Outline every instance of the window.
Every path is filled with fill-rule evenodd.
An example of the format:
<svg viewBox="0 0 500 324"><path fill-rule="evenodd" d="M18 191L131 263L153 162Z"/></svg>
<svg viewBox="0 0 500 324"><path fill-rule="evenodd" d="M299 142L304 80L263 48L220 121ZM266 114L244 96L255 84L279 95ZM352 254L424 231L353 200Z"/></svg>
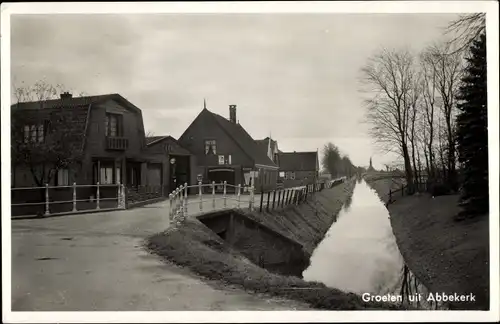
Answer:
<svg viewBox="0 0 500 324"><path fill-rule="evenodd" d="M280 173L279 171L279 177L284 178L285 178L285 172L281 171Z"/></svg>
<svg viewBox="0 0 500 324"><path fill-rule="evenodd" d="M42 143L44 140L44 125L42 124L40 125L38 125L37 134L37 139L39 143Z"/></svg>
<svg viewBox="0 0 500 324"><path fill-rule="evenodd" d="M40 143L44 142L46 129L46 125L45 127L46 122L43 123L45 124L33 125L25 125L23 131L24 143L32 142L33 143Z"/></svg>
<svg viewBox="0 0 500 324"><path fill-rule="evenodd" d="M100 184L113 184L113 167L102 167L101 165L100 174Z"/></svg>
<svg viewBox="0 0 500 324"><path fill-rule="evenodd" d="M29 125L25 125L24 128L24 143L28 143L30 138L30 127Z"/></svg>
<svg viewBox="0 0 500 324"><path fill-rule="evenodd" d="M206 155L213 154L215 155L216 153L216 141L214 140L205 140L205 153Z"/></svg>
<svg viewBox="0 0 500 324"><path fill-rule="evenodd" d="M30 126L31 130L31 142L36 142L37 138L37 127L34 125L32 125Z"/></svg>
<svg viewBox="0 0 500 324"><path fill-rule="evenodd" d="M57 170L57 181L56 185L59 186L68 186L70 185L69 178L69 170L67 169L61 169Z"/></svg>
<svg viewBox="0 0 500 324"><path fill-rule="evenodd" d="M290 178L291 180L295 180L295 172L290 172Z"/></svg>
<svg viewBox="0 0 500 324"><path fill-rule="evenodd" d="M113 137L118 137L123 135L123 130L122 115L116 114L106 113L105 126L105 132L106 136Z"/></svg>
<svg viewBox="0 0 500 324"><path fill-rule="evenodd" d="M225 164L225 160L224 155L219 155L218 160L219 165L221 165Z"/></svg>

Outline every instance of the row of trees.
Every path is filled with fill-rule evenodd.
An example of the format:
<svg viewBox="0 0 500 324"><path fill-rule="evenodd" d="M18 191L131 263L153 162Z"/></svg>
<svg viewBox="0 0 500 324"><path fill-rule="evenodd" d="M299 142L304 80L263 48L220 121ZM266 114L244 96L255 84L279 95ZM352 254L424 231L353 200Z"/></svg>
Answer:
<svg viewBox="0 0 500 324"><path fill-rule="evenodd" d="M323 154L321 164L324 170L326 170L330 173L333 178L336 178L344 176L350 177L356 174L360 174L364 171L362 168L354 166L350 159L347 155L342 154L337 146L330 142L324 145Z"/></svg>
<svg viewBox="0 0 500 324"><path fill-rule="evenodd" d="M372 57L362 70L363 82L367 109L366 118L371 126L371 136L382 151L397 153L403 162L406 178L410 192L414 190L416 183L424 176L432 183L451 191L457 191L462 183L458 176L457 167L465 171L471 158L464 152L469 148L460 143L466 141L479 142L473 150L487 151L485 74L483 80L478 80L478 70L486 72L486 61L480 62L473 57L485 43L484 15L475 14L464 16L450 24L448 32L455 31L457 35L452 41L434 44L416 55L408 50L383 50ZM470 201L474 194L470 191L480 191L477 185L470 185L467 196L463 200ZM476 161L477 168L487 170L488 164L484 157L476 157L483 162ZM469 102L479 100L473 113L469 112ZM474 42L472 53L466 49ZM471 68L473 60L477 66ZM473 177L485 177L477 174Z"/></svg>

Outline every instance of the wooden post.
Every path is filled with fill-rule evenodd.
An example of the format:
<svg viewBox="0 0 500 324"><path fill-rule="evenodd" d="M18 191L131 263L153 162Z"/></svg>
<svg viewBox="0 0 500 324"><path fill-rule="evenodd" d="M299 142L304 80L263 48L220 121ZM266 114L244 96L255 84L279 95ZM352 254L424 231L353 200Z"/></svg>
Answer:
<svg viewBox="0 0 500 324"><path fill-rule="evenodd" d="M76 182L74 182L73 185L73 212L76 212L77 211L76 204ZM119 192L117 193L119 194ZM119 197L119 195L117 196Z"/></svg>
<svg viewBox="0 0 500 324"><path fill-rule="evenodd" d="M224 208L228 207L227 206L227 199L226 195L227 191L227 181L224 181L223 186L223 196Z"/></svg>
<svg viewBox="0 0 500 324"><path fill-rule="evenodd" d="M269 212L269 210L270 196L271 192L268 192L267 198L266 211Z"/></svg>
<svg viewBox="0 0 500 324"><path fill-rule="evenodd" d="M122 203L121 207L122 209L126 209L126 196L125 185L123 184L121 184L121 199Z"/></svg>
<svg viewBox="0 0 500 324"><path fill-rule="evenodd" d="M278 190L278 197L277 206L279 209L280 204L281 194L282 190Z"/></svg>
<svg viewBox="0 0 500 324"><path fill-rule="evenodd" d="M49 202L49 192L48 183L46 183L45 186L45 215L50 215Z"/></svg>
<svg viewBox="0 0 500 324"><path fill-rule="evenodd" d="M238 184L237 189L238 190L237 197L237 207L238 209L240 208L240 204L241 196L240 198L241 190L241 184Z"/></svg>
<svg viewBox="0 0 500 324"><path fill-rule="evenodd" d="M287 197L286 204L289 205L290 203L291 194L291 190L290 189L287 193Z"/></svg>
<svg viewBox="0 0 500 324"><path fill-rule="evenodd" d="M99 182L97 182L97 186L96 199L96 209L100 209L100 186Z"/></svg>
<svg viewBox="0 0 500 324"><path fill-rule="evenodd" d="M252 197L253 193L252 191L253 187L249 187L248 189L249 193L249 210L252 211L253 209L253 202Z"/></svg>
<svg viewBox="0 0 500 324"><path fill-rule="evenodd" d="M200 181L198 182L199 192L199 207L201 213L203 209L202 190L202 182Z"/></svg>
<svg viewBox="0 0 500 324"><path fill-rule="evenodd" d="M168 216L169 222L169 226L173 217L173 203L174 205L173 198L173 194L171 194L173 193L169 194L169 203L170 207L169 212L169 218Z"/></svg>
<svg viewBox="0 0 500 324"><path fill-rule="evenodd" d="M273 196L272 209L276 208L275 207L275 202L276 194L276 190L273 191Z"/></svg>
<svg viewBox="0 0 500 324"><path fill-rule="evenodd" d="M187 217L188 213L188 183L186 182L184 186L184 207L183 205L184 211L184 217Z"/></svg>
<svg viewBox="0 0 500 324"><path fill-rule="evenodd" d="M178 193L179 197L179 207L178 205L180 217L183 218L184 216L184 189L183 185L180 185Z"/></svg>
<svg viewBox="0 0 500 324"><path fill-rule="evenodd" d="M212 181L212 206L215 211L215 200L216 202L215 197L215 181Z"/></svg>
<svg viewBox="0 0 500 324"><path fill-rule="evenodd" d="M264 193L262 189L261 191L261 195L260 204L260 212L262 212L263 202L263 197Z"/></svg>
<svg viewBox="0 0 500 324"><path fill-rule="evenodd" d="M121 186L119 180L117 183L117 207L120 208L121 206Z"/></svg>

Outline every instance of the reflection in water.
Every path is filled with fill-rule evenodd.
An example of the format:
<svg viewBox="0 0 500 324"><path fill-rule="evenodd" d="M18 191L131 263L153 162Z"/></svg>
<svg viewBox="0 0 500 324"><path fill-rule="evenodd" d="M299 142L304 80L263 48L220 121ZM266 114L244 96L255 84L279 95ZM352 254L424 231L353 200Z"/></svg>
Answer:
<svg viewBox="0 0 500 324"><path fill-rule="evenodd" d="M399 296L406 305L412 296L421 295L423 300L410 300L411 305L427 309L434 308L434 305L426 305L425 300L428 292L416 279L405 265L393 235L388 212L376 193L363 180L356 185L350 202L338 215L337 222L332 225L324 238L312 254L310 265L303 273L303 279L322 282L328 286L359 294L368 293L374 295L383 295L388 294Z"/></svg>

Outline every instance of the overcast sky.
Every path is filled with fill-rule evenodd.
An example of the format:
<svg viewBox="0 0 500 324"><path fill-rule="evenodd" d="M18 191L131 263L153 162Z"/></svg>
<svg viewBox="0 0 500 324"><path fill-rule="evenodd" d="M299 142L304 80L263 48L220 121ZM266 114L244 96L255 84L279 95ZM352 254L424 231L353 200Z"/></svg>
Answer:
<svg viewBox="0 0 500 324"><path fill-rule="evenodd" d="M119 93L142 110L146 129L157 135L171 135L178 138L203 107L204 97L209 110L228 117L228 105L237 104L237 119L256 140L271 135L282 151L316 150L329 141L335 143L357 165L367 165L371 155L377 169L393 158L377 153L367 133L367 126L361 123L365 109L359 91L360 69L377 49L406 47L416 51L442 38L443 30L456 14L267 14L150 15L28 15L11 17L12 78L15 84L31 84L40 79L63 84L70 90L92 94Z"/></svg>

